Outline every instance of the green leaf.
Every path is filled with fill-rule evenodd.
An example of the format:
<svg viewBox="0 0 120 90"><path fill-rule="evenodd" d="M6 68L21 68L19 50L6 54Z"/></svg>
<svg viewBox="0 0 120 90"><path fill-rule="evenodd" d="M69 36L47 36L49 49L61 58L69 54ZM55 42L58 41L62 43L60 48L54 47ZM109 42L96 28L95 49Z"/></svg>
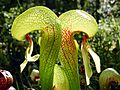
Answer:
<svg viewBox="0 0 120 90"><path fill-rule="evenodd" d="M69 90L69 83L66 75L64 71L63 69L62 71L62 68L56 64L54 70L54 74L53 87L55 90Z"/></svg>
<svg viewBox="0 0 120 90"><path fill-rule="evenodd" d="M39 68L41 80L40 81L41 89L44 90L51 90L52 88L53 82L54 66L56 62L58 55L60 46L61 38L61 28L60 21L59 21L57 16L54 13L54 12L47 8L43 6L35 6L37 7L33 7L27 10L21 14L14 20L11 31L12 31L12 36L18 40L23 40L25 39L25 35L35 30L41 30L41 39L39 43L40 45L40 66ZM28 61L32 61L28 59L37 59L34 57L31 58L31 53L28 53L26 58L27 58Z"/></svg>
<svg viewBox="0 0 120 90"><path fill-rule="evenodd" d="M76 34L80 34L78 33L82 32L86 33L89 37L93 37L97 31L98 27L98 26L95 20L91 15L84 11L80 10L71 10L66 12L61 15L60 14L59 20L61 21L62 25L61 24L62 28L62 39L60 51L59 56L59 58L61 62L62 67L64 70L69 82L70 90L79 90L80 88L79 80L78 63L77 53L78 47L74 41L74 35ZM87 82L88 85L89 83L89 78L91 77L92 73L92 71L90 67L90 62L88 56L84 55L88 52L85 50L83 50L84 62L86 70ZM85 61L86 60L88 61Z"/></svg>

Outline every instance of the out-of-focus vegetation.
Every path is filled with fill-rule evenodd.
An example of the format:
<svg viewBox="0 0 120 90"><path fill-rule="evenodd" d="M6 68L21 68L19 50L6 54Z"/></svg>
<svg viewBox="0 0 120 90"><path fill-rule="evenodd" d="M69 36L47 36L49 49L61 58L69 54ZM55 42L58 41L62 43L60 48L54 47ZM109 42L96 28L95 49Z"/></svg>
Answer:
<svg viewBox="0 0 120 90"><path fill-rule="evenodd" d="M23 41L24 42L19 42L12 38L11 33L11 27L14 19L21 13L27 9L31 7L39 5L43 5L46 6L54 11L58 16L62 13L68 10L75 9L81 9L86 11L95 17L96 21L97 19L99 29L97 33L94 38L93 38L88 42L91 42L91 46L94 50L100 56L101 60L101 66L102 70L103 70L108 67L116 69L120 74L120 25L120 0L1 0L0 3L0 69L4 69L8 70L13 74L14 80L14 86L16 89L23 90L26 88L33 88L38 89L37 84L33 84L33 83L30 78L30 74L32 69L34 68L38 69L38 62L28 64L22 74L20 74L20 70L19 65L24 61L24 57L26 46L27 48L27 43ZM96 72L92 77L90 86L86 86L85 82L84 71L84 70L81 64L82 64L82 59L80 55L79 58L81 78L81 85L83 89L93 90L97 90L99 87L98 83L99 73L96 77ZM37 45L37 38L39 34L36 35L37 32L34 32L32 38L33 38L35 43L34 47L34 52L33 54L39 53L39 48ZM81 42L80 36L77 37L78 42Z"/></svg>

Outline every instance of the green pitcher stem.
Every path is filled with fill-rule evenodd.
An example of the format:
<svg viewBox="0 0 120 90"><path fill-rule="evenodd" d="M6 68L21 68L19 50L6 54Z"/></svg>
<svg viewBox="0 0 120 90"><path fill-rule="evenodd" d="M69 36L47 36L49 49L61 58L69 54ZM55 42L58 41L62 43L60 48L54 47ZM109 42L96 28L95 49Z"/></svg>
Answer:
<svg viewBox="0 0 120 90"><path fill-rule="evenodd" d="M60 21L59 21L57 16L51 10L46 7L42 6L37 6L32 8L31 8L27 10L18 16L14 21L12 27L12 36L18 40L23 40L25 39L25 35L35 30L40 30L42 34L41 38L40 47L40 64L39 68L40 74L40 85L42 90L51 90L52 88L53 82L54 66L58 56L60 46L61 38L61 28ZM27 37L27 38L29 42L29 37Z"/></svg>
<svg viewBox="0 0 120 90"><path fill-rule="evenodd" d="M66 29L62 32L62 39L60 51L59 55L62 67L64 70L69 82L70 86L70 90L79 90L80 88L79 76L78 67L78 63L77 52L76 47L74 41L74 39L71 33L68 28Z"/></svg>
<svg viewBox="0 0 120 90"><path fill-rule="evenodd" d="M40 83L42 87L40 88L43 90L50 90L50 88L52 89L53 82L54 70L54 66L56 62L57 56L58 58L59 48L61 47L59 47L61 39L61 35L59 31L56 31L56 28L60 28L59 25L60 24L56 25L55 26L57 27L52 26L54 27L47 28L47 29L42 35L40 49L40 65L39 69L40 73Z"/></svg>

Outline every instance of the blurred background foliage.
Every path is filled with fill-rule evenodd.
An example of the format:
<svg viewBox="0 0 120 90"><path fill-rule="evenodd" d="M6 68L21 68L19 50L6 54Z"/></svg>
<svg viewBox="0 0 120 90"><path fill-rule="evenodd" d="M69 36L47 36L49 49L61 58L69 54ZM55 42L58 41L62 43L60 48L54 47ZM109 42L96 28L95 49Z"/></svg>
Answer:
<svg viewBox="0 0 120 90"><path fill-rule="evenodd" d="M30 76L31 71L33 68L38 69L39 62L31 63L29 63L21 75L19 66L24 60L24 56L27 45L27 42L23 41L24 42L20 42L12 38L11 33L11 27L14 20L17 16L26 10L31 7L40 5L45 6L49 8L55 12L58 16L62 13L69 10L74 9L81 9L86 11L95 17L96 21L97 19L99 29L96 35L90 40L89 41L94 51L100 56L101 60L101 66L102 70L109 67L114 68L120 73L120 0L0 0L0 69L5 69L11 72L14 78L14 82L13 86L18 90L25 90L28 88L35 88L35 90L37 90L39 86L35 86L37 85L31 81ZM98 82L99 78L99 74L97 74L95 69L95 65L92 65L94 74L91 80L91 84L87 87L85 83L84 70L82 63L81 52L79 52L79 64L81 79L80 81L81 83L82 90L98 90L99 87ZM34 50L33 54L35 54L39 53L39 47L37 44L37 40L39 36L38 32L34 32L31 36L34 41ZM77 39L78 43L80 43L82 38L79 34L79 36L75 37Z"/></svg>

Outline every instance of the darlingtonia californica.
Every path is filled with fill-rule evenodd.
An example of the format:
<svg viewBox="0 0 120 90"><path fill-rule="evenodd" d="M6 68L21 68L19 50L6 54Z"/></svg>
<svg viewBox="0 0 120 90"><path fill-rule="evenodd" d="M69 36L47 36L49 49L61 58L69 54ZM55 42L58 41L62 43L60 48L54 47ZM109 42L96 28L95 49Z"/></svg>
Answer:
<svg viewBox="0 0 120 90"><path fill-rule="evenodd" d="M37 6L27 10L17 17L13 23L12 28L12 36L18 40L23 40L26 38L27 40L30 44L28 47L26 51L25 60L20 66L22 70L21 71L23 70L27 63L27 62L36 61L36 60L39 56L38 54L36 59L31 56L33 49L33 45L26 35L31 32L35 30L40 30L41 32L41 36L38 41L40 46L40 59L39 57L40 64L39 68L40 76L40 85L42 90L52 90L52 87L57 90L63 90L63 88L59 88L61 87L65 87L64 89L67 90L80 90L79 76L78 69L77 47L76 47L74 39L74 36L76 33L79 34L84 31L85 35L81 44L81 50L83 58L83 63L85 68L85 72L87 84L88 86L90 82L89 80L92 75L92 70L90 66L90 61L89 54L92 56L95 63L98 74L101 70L100 69L100 60L98 55L92 51L89 44L88 43L88 39L94 36L97 31L97 24L95 20L91 15L84 11L80 10L71 10L64 13L58 17L57 17L55 13L49 9L43 6ZM61 65L56 65L56 64L57 59L58 60L60 61Z"/></svg>

